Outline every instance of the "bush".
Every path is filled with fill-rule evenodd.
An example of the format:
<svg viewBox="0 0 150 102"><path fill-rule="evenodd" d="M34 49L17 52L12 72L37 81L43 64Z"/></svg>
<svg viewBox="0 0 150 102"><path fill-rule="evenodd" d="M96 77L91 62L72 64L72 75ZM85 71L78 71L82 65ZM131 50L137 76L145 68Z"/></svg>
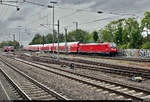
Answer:
<svg viewBox="0 0 150 102"><path fill-rule="evenodd" d="M125 44L123 45L118 45L117 47L121 49L126 49L127 47L127 45Z"/></svg>
<svg viewBox="0 0 150 102"><path fill-rule="evenodd" d="M142 45L142 49L150 49L150 42L147 42Z"/></svg>

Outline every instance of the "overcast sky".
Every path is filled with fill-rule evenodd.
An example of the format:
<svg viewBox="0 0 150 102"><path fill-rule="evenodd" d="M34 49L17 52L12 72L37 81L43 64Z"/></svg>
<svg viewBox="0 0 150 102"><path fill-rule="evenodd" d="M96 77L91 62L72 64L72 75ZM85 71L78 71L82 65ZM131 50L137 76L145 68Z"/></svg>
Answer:
<svg viewBox="0 0 150 102"><path fill-rule="evenodd" d="M74 22L78 22L80 28L89 32L91 32L94 30L98 30L103 27L111 21L114 20L121 18L128 17L136 17L140 20L143 16L145 11L150 11L150 0L53 0L58 2L55 6L55 23L56 25L58 18L60 21L60 32L64 34L64 28L67 27L69 32L70 31L75 30L75 24L72 23ZM30 42L36 33L47 34L48 32L52 32L52 25L53 15L52 8L47 8L46 6L48 5L53 5L48 2L53 1L51 0L25 0L28 1L44 5L45 7L34 5L26 2L22 3L21 4L22 0L16 0L20 2L18 3L8 3L10 4L18 6L21 10L17 12L16 7L13 7L4 5L0 5L0 42L5 40L11 40L13 39L12 34L16 34L15 35L16 40L19 40L19 31L21 36L20 38L21 40L21 44L26 45ZM102 11L103 13L102 14L98 14L97 11ZM40 26L40 24L44 24L46 27ZM2 0L5 1L9 1L7 0ZM22 26L23 27L18 27L18 26ZM2 3L6 3L8 2L4 2ZM46 24L50 25L46 26ZM54 28L57 29L57 27Z"/></svg>

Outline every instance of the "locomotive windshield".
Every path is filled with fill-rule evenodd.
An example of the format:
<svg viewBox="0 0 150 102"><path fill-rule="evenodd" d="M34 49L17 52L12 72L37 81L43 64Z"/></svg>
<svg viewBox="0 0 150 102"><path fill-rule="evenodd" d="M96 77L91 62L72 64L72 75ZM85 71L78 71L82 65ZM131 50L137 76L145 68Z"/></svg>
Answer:
<svg viewBox="0 0 150 102"><path fill-rule="evenodd" d="M116 48L116 44L114 43L110 43L110 47L112 48Z"/></svg>

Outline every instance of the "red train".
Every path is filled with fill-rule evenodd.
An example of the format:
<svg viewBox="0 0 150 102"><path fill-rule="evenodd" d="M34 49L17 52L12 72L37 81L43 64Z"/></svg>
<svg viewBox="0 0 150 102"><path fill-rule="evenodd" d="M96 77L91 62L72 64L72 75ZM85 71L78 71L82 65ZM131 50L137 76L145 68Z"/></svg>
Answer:
<svg viewBox="0 0 150 102"><path fill-rule="evenodd" d="M117 51L116 44L114 43L109 42L111 43L85 43L87 44L76 42L68 42L66 43L60 43L59 46L59 52L63 52L62 53L67 51L69 53L83 53L88 54L86 53L91 54L103 54L116 55L117 53ZM30 45L23 47L23 50L34 51L45 51L52 52L53 50L56 52L58 52L58 44L56 43L54 43L54 49L53 48L53 44L47 44L41 45L43 44L34 45Z"/></svg>
<svg viewBox="0 0 150 102"><path fill-rule="evenodd" d="M14 46L3 46L3 52L14 51Z"/></svg>

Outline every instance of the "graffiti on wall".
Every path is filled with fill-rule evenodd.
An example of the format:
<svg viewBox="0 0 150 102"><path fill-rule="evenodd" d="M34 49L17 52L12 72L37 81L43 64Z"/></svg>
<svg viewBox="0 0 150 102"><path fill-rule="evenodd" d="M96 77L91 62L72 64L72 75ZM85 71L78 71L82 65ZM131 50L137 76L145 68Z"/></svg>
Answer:
<svg viewBox="0 0 150 102"><path fill-rule="evenodd" d="M119 50L119 55L122 56L130 57L135 58L139 57L144 58L150 58L150 50L148 49L125 49L123 50Z"/></svg>

